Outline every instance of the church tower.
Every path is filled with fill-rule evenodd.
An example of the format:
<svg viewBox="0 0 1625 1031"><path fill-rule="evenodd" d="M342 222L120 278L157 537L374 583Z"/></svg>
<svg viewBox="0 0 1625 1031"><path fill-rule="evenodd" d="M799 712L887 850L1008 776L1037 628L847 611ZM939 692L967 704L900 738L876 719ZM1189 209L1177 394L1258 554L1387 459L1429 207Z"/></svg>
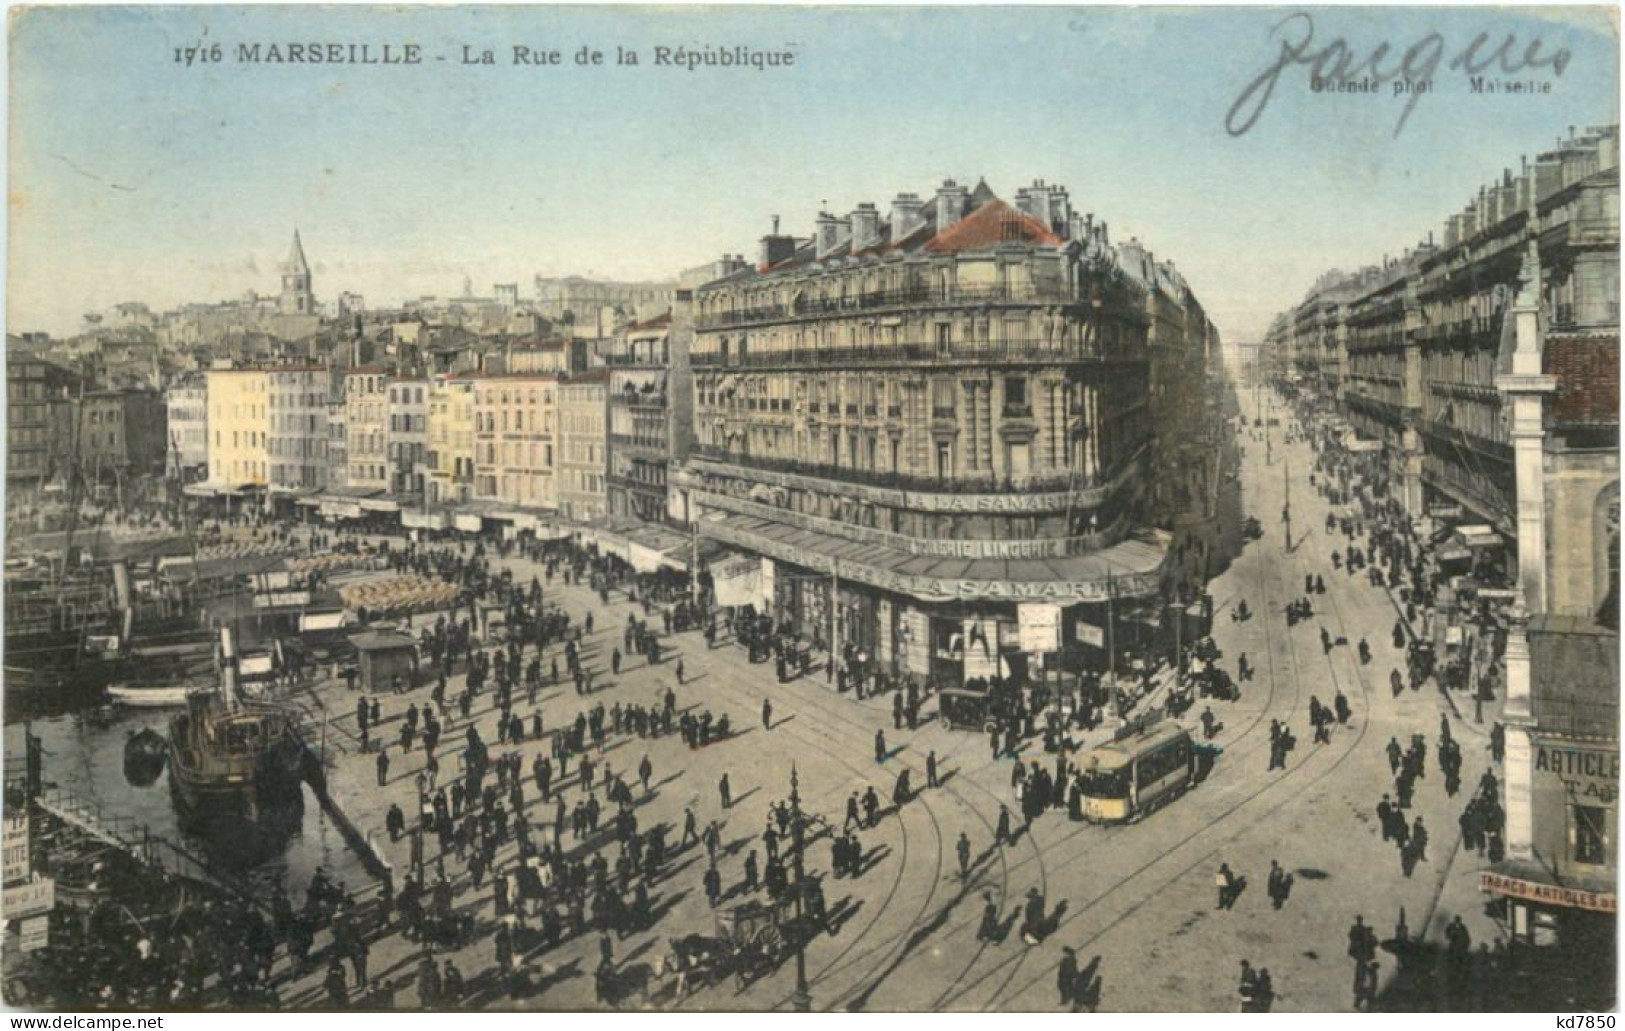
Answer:
<svg viewBox="0 0 1625 1031"><path fill-rule="evenodd" d="M311 286L311 273L303 251L299 235L296 229L288 257L283 265L281 277L280 313L288 315L315 315L315 303Z"/></svg>

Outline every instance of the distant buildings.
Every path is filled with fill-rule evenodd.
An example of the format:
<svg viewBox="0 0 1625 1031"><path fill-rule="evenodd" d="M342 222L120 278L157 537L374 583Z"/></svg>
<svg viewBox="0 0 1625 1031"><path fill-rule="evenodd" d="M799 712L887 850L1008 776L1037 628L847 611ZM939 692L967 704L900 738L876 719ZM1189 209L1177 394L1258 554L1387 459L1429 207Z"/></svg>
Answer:
<svg viewBox="0 0 1625 1031"><path fill-rule="evenodd" d="M70 371L47 361L12 354L8 346L7 370L7 484L14 491L19 486L38 486L66 470L63 462L70 457L73 423L71 398L77 394L82 379Z"/></svg>

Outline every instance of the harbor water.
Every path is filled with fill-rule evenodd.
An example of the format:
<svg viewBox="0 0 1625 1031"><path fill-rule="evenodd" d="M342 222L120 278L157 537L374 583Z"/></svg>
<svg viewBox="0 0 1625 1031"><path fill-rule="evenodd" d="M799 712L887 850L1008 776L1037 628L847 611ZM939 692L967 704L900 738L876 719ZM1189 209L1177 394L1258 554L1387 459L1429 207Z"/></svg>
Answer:
<svg viewBox="0 0 1625 1031"><path fill-rule="evenodd" d="M319 867L350 890L364 890L374 882L307 785L302 790L304 804L265 822L258 833L245 833L245 828L200 828L182 822L170 789L167 770L148 786L136 786L127 779L124 762L125 744L130 736L148 728L167 738L170 710L99 707L34 719L27 725L42 742L44 791L64 791L89 804L178 843L219 870L229 872L269 898L280 884L297 906L302 901L304 890ZM4 745L8 757L23 755L23 723L7 725Z"/></svg>

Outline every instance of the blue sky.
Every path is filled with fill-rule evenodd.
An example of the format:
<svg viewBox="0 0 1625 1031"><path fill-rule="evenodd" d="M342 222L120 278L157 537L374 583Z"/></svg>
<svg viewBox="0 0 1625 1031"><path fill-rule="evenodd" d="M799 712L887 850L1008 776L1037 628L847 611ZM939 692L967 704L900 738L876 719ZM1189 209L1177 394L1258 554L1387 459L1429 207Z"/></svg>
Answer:
<svg viewBox="0 0 1625 1031"><path fill-rule="evenodd" d="M1444 40L1440 74L1395 137L1403 102L1388 95L1311 95L1304 68L1284 72L1270 106L1246 135L1227 133L1225 115L1242 89L1280 53L1271 29L1293 9L842 8L41 8L13 17L10 50L8 329L72 331L80 314L132 299L159 307L271 291L293 227L300 228L321 299L352 289L375 303L459 290L465 274L481 289L543 273L654 279L730 252L752 255L773 214L803 234L824 202L837 211L983 176L1004 197L1036 178L1068 185L1074 204L1179 265L1226 336L1250 339L1327 268L1374 261L1423 237L1505 167L1550 146L1569 126L1617 121L1617 45L1606 9L1312 9L1316 47L1339 36L1361 55L1387 40L1396 53L1434 31ZM1548 96L1471 96L1464 76L1442 68L1480 32L1573 53ZM239 42L419 43L428 60L413 68L242 64L231 59ZM769 70L655 68L652 48L707 45L793 50L795 67ZM578 68L571 57L581 46L637 48L640 66ZM564 50L563 67L530 69L508 63L513 45ZM175 46L221 42L227 60L189 69L173 62ZM496 50L496 67L461 66L462 46Z"/></svg>

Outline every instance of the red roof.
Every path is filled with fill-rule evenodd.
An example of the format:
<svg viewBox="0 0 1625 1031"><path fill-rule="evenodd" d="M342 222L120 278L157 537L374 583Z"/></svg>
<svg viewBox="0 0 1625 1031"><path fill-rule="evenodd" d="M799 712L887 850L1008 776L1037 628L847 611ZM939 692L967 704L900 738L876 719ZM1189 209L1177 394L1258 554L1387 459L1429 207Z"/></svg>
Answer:
<svg viewBox="0 0 1625 1031"><path fill-rule="evenodd" d="M993 200L983 205L970 215L940 232L923 247L926 252L933 253L985 250L1003 243L1016 243L1041 246L1060 246L1065 242L1040 222L1000 200Z"/></svg>
<svg viewBox="0 0 1625 1031"><path fill-rule="evenodd" d="M1617 425L1619 420L1620 393L1619 388L1620 363L1619 338L1616 334L1550 335L1545 342L1542 371L1558 379L1557 391L1549 408L1550 419L1557 425Z"/></svg>

